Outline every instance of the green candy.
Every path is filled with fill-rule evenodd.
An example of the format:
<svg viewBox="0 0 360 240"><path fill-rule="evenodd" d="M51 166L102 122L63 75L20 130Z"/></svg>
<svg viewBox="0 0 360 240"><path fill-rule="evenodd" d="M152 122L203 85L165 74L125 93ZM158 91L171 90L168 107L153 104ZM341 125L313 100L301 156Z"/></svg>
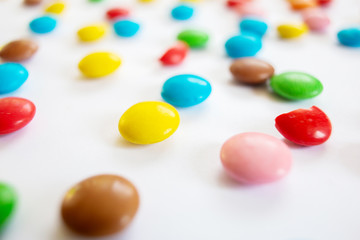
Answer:
<svg viewBox="0 0 360 240"><path fill-rule="evenodd" d="M187 30L180 32L177 37L178 40L186 42L188 44L190 48L201 48L205 47L209 39L209 35L206 33L201 31L195 30Z"/></svg>
<svg viewBox="0 0 360 240"><path fill-rule="evenodd" d="M6 184L0 182L0 231L4 226L11 216L13 212L16 205L17 199L16 193L15 192L13 188Z"/></svg>
<svg viewBox="0 0 360 240"><path fill-rule="evenodd" d="M321 82L316 78L308 74L300 72L286 72L281 74L273 76L270 80L270 85L274 92L283 97L290 100L299 100L312 98L320 94L323 90L323 86Z"/></svg>

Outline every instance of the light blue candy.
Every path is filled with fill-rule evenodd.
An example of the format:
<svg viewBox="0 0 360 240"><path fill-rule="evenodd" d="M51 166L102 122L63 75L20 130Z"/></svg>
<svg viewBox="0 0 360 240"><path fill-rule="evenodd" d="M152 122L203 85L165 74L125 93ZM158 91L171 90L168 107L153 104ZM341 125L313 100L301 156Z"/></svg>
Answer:
<svg viewBox="0 0 360 240"><path fill-rule="evenodd" d="M194 11L193 7L192 7L188 5L184 5L182 4L172 9L171 14L174 19L179 20L186 20L190 19L193 15Z"/></svg>
<svg viewBox="0 0 360 240"><path fill-rule="evenodd" d="M338 32L337 36L340 43L346 46L353 47L360 47L360 27L356 28L350 28L344 29Z"/></svg>
<svg viewBox="0 0 360 240"><path fill-rule="evenodd" d="M16 90L27 80L28 76L28 72L21 64L15 63L3 63L5 64L0 64L0 94L3 94L11 92Z"/></svg>
<svg viewBox="0 0 360 240"><path fill-rule="evenodd" d="M140 26L138 23L128 20L119 20L121 21L117 21L114 25L114 29L117 35L123 37L131 37L135 35L139 30Z"/></svg>
<svg viewBox="0 0 360 240"><path fill-rule="evenodd" d="M240 23L240 29L242 34L254 34L259 37L262 38L265 34L268 28L268 25L263 21L257 19L249 18L244 18Z"/></svg>
<svg viewBox="0 0 360 240"><path fill-rule="evenodd" d="M50 16L43 16L38 18L37 18L32 21L31 21L29 25L31 30L35 33L39 34L43 34L48 33L54 30L57 24L57 20L54 18Z"/></svg>
<svg viewBox="0 0 360 240"><path fill-rule="evenodd" d="M225 48L227 53L231 58L235 58L246 57L255 56L260 49L262 48L262 44L261 39L253 35L239 35L229 38L225 44Z"/></svg>
<svg viewBox="0 0 360 240"><path fill-rule="evenodd" d="M163 86L161 95L164 100L168 103L175 106L180 107L188 107L193 106L199 104L207 99L210 94L212 89L210 83L205 79L195 75L185 74L183 75L178 75L171 78L166 81Z"/></svg>

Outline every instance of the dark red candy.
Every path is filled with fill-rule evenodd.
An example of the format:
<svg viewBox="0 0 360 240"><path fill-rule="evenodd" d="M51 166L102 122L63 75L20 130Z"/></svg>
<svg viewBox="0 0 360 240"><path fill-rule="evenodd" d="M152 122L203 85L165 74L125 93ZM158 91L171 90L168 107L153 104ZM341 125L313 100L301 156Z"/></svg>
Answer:
<svg viewBox="0 0 360 240"><path fill-rule="evenodd" d="M183 42L179 42L178 44L172 47L168 50L166 52L160 59L163 65L176 65L181 63L185 58L189 50L189 48L187 44Z"/></svg>
<svg viewBox="0 0 360 240"><path fill-rule="evenodd" d="M129 10L122 8L111 8L113 9L109 9L106 13L107 18L110 20L115 20L115 19L127 17L129 14Z"/></svg>
<svg viewBox="0 0 360 240"><path fill-rule="evenodd" d="M34 116L36 111L36 107L32 102L24 98L10 97L0 99L0 134L7 134L18 130L22 128L28 124L32 120Z"/></svg>
<svg viewBox="0 0 360 240"><path fill-rule="evenodd" d="M297 144L307 146L319 145L327 141L331 134L332 128L331 122L326 114L316 106L314 106L309 109L298 109L278 116L275 120L276 124L275 125L279 132L287 139Z"/></svg>
<svg viewBox="0 0 360 240"><path fill-rule="evenodd" d="M322 6L326 6L332 2L332 0L317 0L318 4Z"/></svg>

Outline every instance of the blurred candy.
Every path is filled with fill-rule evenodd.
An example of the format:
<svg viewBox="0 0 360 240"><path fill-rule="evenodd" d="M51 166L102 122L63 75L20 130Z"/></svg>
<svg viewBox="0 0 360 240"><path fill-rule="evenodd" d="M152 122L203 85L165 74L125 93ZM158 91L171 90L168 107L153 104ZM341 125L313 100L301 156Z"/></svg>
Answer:
<svg viewBox="0 0 360 240"><path fill-rule="evenodd" d="M30 6L38 5L43 1L41 0L24 0L24 4Z"/></svg>
<svg viewBox="0 0 360 240"><path fill-rule="evenodd" d="M57 24L57 20L54 18L50 16L45 16L34 19L33 21L31 21L29 25L31 30L35 33L40 34L45 34L50 32L54 30Z"/></svg>
<svg viewBox="0 0 360 240"><path fill-rule="evenodd" d="M138 23L128 20L120 20L114 23L114 28L115 32L118 36L125 37L131 37L135 35L139 30L140 29L140 25Z"/></svg>
<svg viewBox="0 0 360 240"><path fill-rule="evenodd" d="M228 7L232 8L237 7L252 1L253 0L227 0L227 2L226 3Z"/></svg>
<svg viewBox="0 0 360 240"><path fill-rule="evenodd" d="M235 11L241 15L243 17L259 17L261 18L265 16L265 13L263 9L256 5L251 3L245 3L247 4L240 5L235 8Z"/></svg>
<svg viewBox="0 0 360 240"><path fill-rule="evenodd" d="M0 94L3 94L15 91L16 90L27 80L29 74L25 67L20 64L16 63L9 62L9 63L0 64Z"/></svg>
<svg viewBox="0 0 360 240"><path fill-rule="evenodd" d="M106 13L106 15L109 20L113 20L126 17L129 16L129 10L124 8L111 8L113 9L109 9Z"/></svg>
<svg viewBox="0 0 360 240"><path fill-rule="evenodd" d="M15 191L12 187L7 184L0 182L0 233L1 235L1 231L6 224L12 216L16 206L17 202L17 195Z"/></svg>
<svg viewBox="0 0 360 240"><path fill-rule="evenodd" d="M240 29L242 34L254 34L259 37L262 38L265 34L268 28L268 26L264 21L252 18L244 18L240 23Z"/></svg>
<svg viewBox="0 0 360 240"><path fill-rule="evenodd" d="M90 42L98 40L104 36L106 31L106 27L104 25L98 24L96 25L92 25L81 28L77 33L78 36L81 41L86 42Z"/></svg>
<svg viewBox="0 0 360 240"><path fill-rule="evenodd" d="M191 48L204 48L206 45L209 39L209 35L206 33L202 31L196 30L185 30L181 32L180 32L177 37L178 40L186 42L189 46Z"/></svg>
<svg viewBox="0 0 360 240"><path fill-rule="evenodd" d="M281 24L283 25L279 25L277 29L280 37L285 39L296 38L297 38L308 32L308 27L304 24L296 25L298 24Z"/></svg>
<svg viewBox="0 0 360 240"><path fill-rule="evenodd" d="M317 3L322 6L327 6L328 5L332 2L334 1L330 0L317 0Z"/></svg>
<svg viewBox="0 0 360 240"><path fill-rule="evenodd" d="M35 42L31 40L27 39L23 39L19 40L16 40L11 42L7 44L2 48L0 50L0 57L5 61L18 62L22 61L27 60L30 58L37 52L38 48L38 44Z"/></svg>
<svg viewBox="0 0 360 240"><path fill-rule="evenodd" d="M176 45L172 47L164 53L164 54L160 59L163 65L176 65L182 63L185 58L189 50L189 48L187 44L183 42L180 42Z"/></svg>
<svg viewBox="0 0 360 240"><path fill-rule="evenodd" d="M53 14L61 14L65 8L65 3L61 1L60 1L53 3L46 8L45 11L45 12Z"/></svg>
<svg viewBox="0 0 360 240"><path fill-rule="evenodd" d="M310 8L303 11L302 14L304 21L311 31L324 31L329 26L330 22L330 20L326 13L323 10L315 8Z"/></svg>
<svg viewBox="0 0 360 240"><path fill-rule="evenodd" d="M316 7L317 5L317 1L315 0L288 0L288 1L291 5L294 10L298 10L308 8Z"/></svg>
<svg viewBox="0 0 360 240"><path fill-rule="evenodd" d="M245 35L238 35L228 39L226 43L225 44L225 48L227 53L231 58L235 58L246 57L255 56L260 49L262 48L262 44L260 39L258 37Z"/></svg>
<svg viewBox="0 0 360 240"><path fill-rule="evenodd" d="M350 47L360 47L360 27L356 27L352 28L347 28L342 30L338 32L337 36L340 43L343 45Z"/></svg>
<svg viewBox="0 0 360 240"><path fill-rule="evenodd" d="M95 52L85 57L80 61L78 66L80 71L87 77L92 78L97 78L106 76L116 71L118 67L119 67L121 63L121 59L116 55L112 53L108 52Z"/></svg>
<svg viewBox="0 0 360 240"><path fill-rule="evenodd" d="M194 8L188 5L181 4L172 9L171 14L174 19L179 20L186 20L190 19L193 15L194 11Z"/></svg>

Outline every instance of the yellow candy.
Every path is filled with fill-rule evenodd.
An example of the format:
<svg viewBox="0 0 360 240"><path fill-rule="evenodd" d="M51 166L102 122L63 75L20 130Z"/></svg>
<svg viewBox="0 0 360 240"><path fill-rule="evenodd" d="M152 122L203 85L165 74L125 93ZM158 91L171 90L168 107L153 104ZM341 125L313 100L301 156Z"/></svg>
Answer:
<svg viewBox="0 0 360 240"><path fill-rule="evenodd" d="M65 8L65 3L61 1L57 2L56 2L48 6L45 10L45 12L55 14L61 14Z"/></svg>
<svg viewBox="0 0 360 240"><path fill-rule="evenodd" d="M178 128L180 121L179 115L176 109L172 106L166 103L151 101L149 102L142 102L134 105L125 112L120 119L118 127L121 135L128 141L137 144L150 144L160 142L171 136Z"/></svg>
<svg viewBox="0 0 360 240"><path fill-rule="evenodd" d="M99 39L105 35L106 27L103 25L97 24L99 25L91 25L80 29L77 33L80 40L84 42L88 42L95 41Z"/></svg>
<svg viewBox="0 0 360 240"><path fill-rule="evenodd" d="M121 59L116 55L112 53L108 52L97 52L91 54L87 56L81 60L78 66L81 72L86 76L91 78L95 78L102 77L108 75L112 73L119 67L121 63Z"/></svg>
<svg viewBox="0 0 360 240"><path fill-rule="evenodd" d="M305 33L308 32L308 27L304 24L297 25L293 24L285 24L278 26L278 28L277 29L280 37L283 38L289 39L290 38L295 38L299 37Z"/></svg>
<svg viewBox="0 0 360 240"><path fill-rule="evenodd" d="M139 0L139 2L149 3L150 2L154 2L154 0Z"/></svg>

